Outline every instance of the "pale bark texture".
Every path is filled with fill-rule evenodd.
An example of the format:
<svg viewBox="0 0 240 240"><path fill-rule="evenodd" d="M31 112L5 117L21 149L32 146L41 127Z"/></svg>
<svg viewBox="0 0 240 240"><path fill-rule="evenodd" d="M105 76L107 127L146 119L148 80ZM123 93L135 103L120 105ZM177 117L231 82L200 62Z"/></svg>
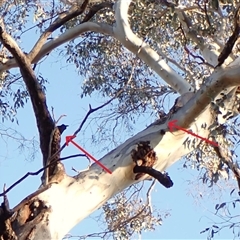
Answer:
<svg viewBox="0 0 240 240"><path fill-rule="evenodd" d="M215 113L212 103L224 93L228 94L240 85L240 63L229 55L225 64L213 69L208 81L201 85L199 89L194 89L164 58L133 32L130 26L128 16L129 7L132 1L128 0L118 0L112 5L115 16L115 22L112 26L105 23L87 21L66 31L55 38L46 42L49 35L68 20L64 20L64 15L53 23L54 26L48 28L29 54L23 53L16 42L8 33L2 24L0 35L0 39L5 48L11 53L12 58L1 58L0 71L5 71L14 68L19 68L30 96L35 115L40 138L40 146L43 157L43 167L46 167L42 187L12 209L8 209L7 199L3 202L0 214L0 233L1 239L38 240L62 239L73 227L100 207L113 196L135 183L156 177L164 187L171 187L173 181L164 172L170 166L187 154L191 152L201 143L200 139L176 129L169 129L169 121L178 120L177 125L210 140L215 140L211 134L211 128L220 118L222 123L228 120L223 116L234 108L234 98L228 98L224 99L221 112ZM63 163L59 162L60 152L65 145L61 147L60 142L61 134L55 125L47 106L45 94L37 80L31 64L37 63L54 49L71 40L79 37L86 32L94 32L112 37L119 41L127 51L131 52L139 58L180 95L168 114L164 116L107 154L100 160L113 174L106 173L97 163L92 164L89 169L79 173L74 178L66 175ZM176 11L186 35L191 38L198 46L206 62L210 65L215 67L218 63L217 58L220 52L205 50L210 47L190 31L191 27L184 11L179 7ZM89 1L83 1L81 7L77 7L73 4L69 14L78 15L84 12ZM227 152L226 147L220 143L216 147L220 153ZM228 163L231 169L236 172L238 168L228 158ZM236 111L233 115L239 114Z"/></svg>

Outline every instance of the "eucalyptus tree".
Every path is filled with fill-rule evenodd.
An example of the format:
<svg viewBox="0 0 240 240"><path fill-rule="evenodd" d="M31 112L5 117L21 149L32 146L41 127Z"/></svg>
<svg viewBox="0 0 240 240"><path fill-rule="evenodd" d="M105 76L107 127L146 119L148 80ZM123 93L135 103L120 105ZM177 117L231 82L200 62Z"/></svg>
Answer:
<svg viewBox="0 0 240 240"><path fill-rule="evenodd" d="M1 75L1 108L2 120L15 121L15 113L29 98L33 108L39 133L43 167L42 185L12 209L9 208L7 194L12 188L5 188L2 194L4 198L0 212L0 229L1 239L62 239L69 230L94 211L103 206L109 231L115 237L129 237L137 231L150 228L150 224L159 224L158 219L152 215L150 203L140 204L135 216L130 217L123 191L133 185L147 179L156 179L165 187L170 188L174 183L165 171L170 166L184 157L187 162L202 171L203 183L212 185L221 179L235 178L239 188L239 169L234 151L239 133L238 125L240 71L238 53L239 44L238 37L240 27L238 1L217 0L207 1L123 0L113 1L73 1L67 0L57 1L53 0L45 1L10 0L1 2L1 25L0 29L1 51L0 67ZM61 160L61 152L67 144L59 145L63 128L59 128L49 111L46 99L44 77L37 76L34 70L45 56L51 54L56 48L60 48L67 61L73 63L84 80L82 84L82 98L95 92L109 99L106 103L95 109L91 108L82 123L73 135L75 138L90 114L114 101L109 117L121 122L127 126L131 121L137 121L137 117L145 112L156 115L158 119L140 132L127 140L105 155L99 160L111 173L107 172L96 163L91 165L89 169L78 173L73 177L67 175ZM39 37L30 51L25 53L22 49L25 33L37 30ZM172 109L166 109L164 102L165 96L179 94ZM117 194L115 210L106 202ZM16 89L18 82L26 85ZM217 210L226 205L215 206ZM187 129L188 133L178 129ZM148 217L141 221L143 215ZM18 76L16 69L21 72ZM202 137L197 139L196 134Z"/></svg>

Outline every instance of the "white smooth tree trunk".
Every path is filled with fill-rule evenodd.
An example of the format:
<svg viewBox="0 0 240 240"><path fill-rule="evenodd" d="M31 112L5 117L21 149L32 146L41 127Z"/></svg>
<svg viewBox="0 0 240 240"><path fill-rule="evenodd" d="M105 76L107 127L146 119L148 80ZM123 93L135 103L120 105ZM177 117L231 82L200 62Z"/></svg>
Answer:
<svg viewBox="0 0 240 240"><path fill-rule="evenodd" d="M156 155L156 160L152 168L162 172L170 166L197 147L201 140L180 130L170 131L167 124L172 120L178 120L178 125L189 130L205 138L209 137L209 127L216 120L216 116L211 108L210 104L222 90L240 85L240 70L239 63L225 68L220 68L214 71L207 84L194 94L188 94L192 89L190 85L171 68L167 64L158 54L134 34L130 28L127 14L130 1L124 0L118 0L115 6L116 24L112 26L96 23L84 23L68 31L37 49L37 55L32 59L21 52L16 43L8 36L2 35L1 40L6 46L11 45L8 49L15 58L6 60L0 67L0 72L19 66L25 82L27 86L29 80L36 83L31 67L31 63L35 63L56 47L76 37L86 31L94 31L112 36L119 40L128 50L133 52L158 74L164 80L182 95L178 100L176 108L172 108L166 119L157 121L104 156L100 161L111 170L112 174L107 173L95 163L89 169L80 173L74 177L67 176L62 168L61 177L53 179L41 193L32 195L21 203L12 217L7 220L7 224L12 223L12 229L20 240L30 239L39 240L62 239L76 224L103 205L109 199L129 186L137 182L133 170L135 164L132 153L137 150L140 143L146 143ZM140 181L150 177L147 174L137 181ZM208 58L211 59L212 54L208 52ZM40 97L45 96L40 91ZM33 109L37 105L33 103Z"/></svg>

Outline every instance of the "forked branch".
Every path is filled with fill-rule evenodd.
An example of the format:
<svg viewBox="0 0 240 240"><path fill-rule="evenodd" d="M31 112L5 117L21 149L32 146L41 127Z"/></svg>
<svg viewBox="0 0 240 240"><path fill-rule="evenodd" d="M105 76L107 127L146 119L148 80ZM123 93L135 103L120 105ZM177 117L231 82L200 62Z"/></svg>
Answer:
<svg viewBox="0 0 240 240"><path fill-rule="evenodd" d="M33 48L28 55L30 62L34 59L39 52L43 45L46 41L49 36L56 30L64 24L70 20L78 16L84 12L90 0L84 0L84 1L81 6L82 7L77 6L73 7L70 12L64 13L63 12L63 16L60 15L55 21L53 24L51 24L41 36Z"/></svg>
<svg viewBox="0 0 240 240"><path fill-rule="evenodd" d="M42 88L37 79L29 61L28 57L24 54L15 41L10 35L1 28L0 29L0 40L3 44L13 56L15 58L18 65L29 94L30 96L35 116L40 137L40 145L43 156L43 159L47 159L48 155L49 144L51 132L53 131L54 127L54 123L52 118L48 110L46 102L46 98Z"/></svg>
<svg viewBox="0 0 240 240"><path fill-rule="evenodd" d="M234 18L234 30L231 36L230 36L218 58L218 65L215 67L221 66L224 62L229 56L232 52L232 50L234 46L235 43L239 37L240 29L240 18L239 14L240 10L240 7L237 8Z"/></svg>

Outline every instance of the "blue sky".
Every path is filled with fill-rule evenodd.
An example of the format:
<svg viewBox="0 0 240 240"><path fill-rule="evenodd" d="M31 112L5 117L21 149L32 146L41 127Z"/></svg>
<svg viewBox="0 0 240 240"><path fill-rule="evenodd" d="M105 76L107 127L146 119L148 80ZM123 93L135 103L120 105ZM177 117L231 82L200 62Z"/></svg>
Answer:
<svg viewBox="0 0 240 240"><path fill-rule="evenodd" d="M206 234L199 235L200 231L213 224L212 219L216 219L208 212L214 210L214 205L228 198L231 187L227 187L228 191L219 193L220 186L216 187L215 193L211 190L206 192L206 188L200 183L196 182L198 173L190 170L182 169L182 162L179 162L167 170L174 182L174 186L167 190L157 183L153 196L153 204L164 211L169 210L171 216L164 220L162 226L157 228L154 232L143 233L142 239L206 239ZM50 110L53 105L56 118L63 114L68 115L60 121L60 124L64 123L70 125L63 136L70 135L77 129L88 109L88 104L92 104L94 108L105 102L96 95L82 99L80 98L82 78L76 74L75 70L72 65L67 65L62 57L59 57L57 52L53 52L36 70L42 73L43 77L47 78L49 82L47 85L47 102ZM27 172L38 170L41 166L41 154L37 152L33 161L28 159L28 150L23 152L19 151L18 146L10 137L6 142L0 139L1 152L0 157L0 188L5 183L9 186ZM30 102L24 108L19 110L18 115L19 125L12 123L4 123L4 127L10 127L15 129L23 134L25 138L31 139L34 137L38 142L38 135L32 108ZM11 207L15 206L17 203L37 188L40 184L40 176L30 176L11 191L8 195ZM89 126L84 135L78 135L76 142L83 144L86 149L98 159L103 156L106 152L100 152L103 146L96 147L91 144L90 139L94 131L94 126ZM77 235L81 235L93 232L101 231L97 222L92 218L99 213L95 213L86 219L72 230L70 234ZM66 166L68 173L73 174L72 167L79 170L87 168L88 160L77 158L65 161ZM145 128L147 124L151 123L152 119L139 119L135 127L135 133ZM62 156L66 156L79 153L75 147L70 146L63 150ZM231 233L223 231L218 239L232 239ZM200 190L203 194L204 198L198 197ZM127 139L127 134L123 137ZM194 183L189 183L189 180Z"/></svg>

